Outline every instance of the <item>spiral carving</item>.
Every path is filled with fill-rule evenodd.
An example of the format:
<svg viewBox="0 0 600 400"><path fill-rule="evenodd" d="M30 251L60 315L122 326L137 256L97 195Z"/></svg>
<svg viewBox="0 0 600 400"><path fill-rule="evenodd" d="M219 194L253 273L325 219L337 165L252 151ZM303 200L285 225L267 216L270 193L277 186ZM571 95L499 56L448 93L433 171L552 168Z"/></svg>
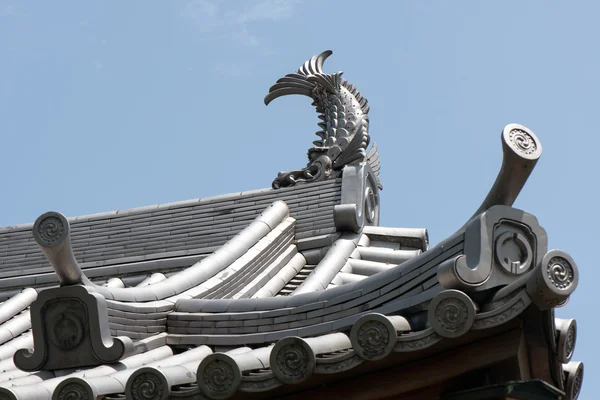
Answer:
<svg viewBox="0 0 600 400"><path fill-rule="evenodd" d="M537 149L537 144L534 138L527 132L521 129L514 129L509 132L509 140L513 143L515 148L522 152L523 154L530 155L535 153Z"/></svg>
<svg viewBox="0 0 600 400"><path fill-rule="evenodd" d="M209 397L213 399L224 399L234 394L241 382L241 375L238 367L234 360L230 357L224 354L218 353L203 360L198 369L198 384L202 391Z"/></svg>
<svg viewBox="0 0 600 400"><path fill-rule="evenodd" d="M578 399L581 390L583 379L583 368L582 368L577 371L573 385L572 394L572 399L574 400Z"/></svg>
<svg viewBox="0 0 600 400"><path fill-rule="evenodd" d="M562 290L566 289L573 283L574 277L574 270L571 264L565 258L556 256L550 259L550 260L547 264L547 273L551 283L557 288Z"/></svg>
<svg viewBox="0 0 600 400"><path fill-rule="evenodd" d="M466 305L458 299L453 299L450 298L442 300L436 309L436 318L443 329L449 332L457 332L463 330L467 320L468 312Z"/></svg>
<svg viewBox="0 0 600 400"><path fill-rule="evenodd" d="M37 233L39 238L43 241L45 245L51 245L62 238L64 234L65 228L63 221L58 217L53 215L49 215L40 221L37 227Z"/></svg>
<svg viewBox="0 0 600 400"><path fill-rule="evenodd" d="M430 324L438 334L442 336L452 338L460 336L470 330L473 325L475 318L475 307L471 299L465 294L457 290L447 290L437 295L429 306L428 320Z"/></svg>
<svg viewBox="0 0 600 400"><path fill-rule="evenodd" d="M576 340L576 326L577 325L573 324L569 327L567 334L565 346L565 359L570 359L572 355L574 352Z"/></svg>
<svg viewBox="0 0 600 400"><path fill-rule="evenodd" d="M376 207L377 207L375 194L372 188L368 186L365 193L364 205L365 211L365 215L369 223L374 223L376 216Z"/></svg>
<svg viewBox="0 0 600 400"><path fill-rule="evenodd" d="M133 400L159 400L163 398L165 389L162 384L161 380L155 373L149 372L145 372L136 376L131 385L130 395Z"/></svg>
<svg viewBox="0 0 600 400"><path fill-rule="evenodd" d="M584 371L584 366L582 362L571 362L567 364L563 364L563 369L567 374L565 385L565 391L567 395L566 399L572 400L576 400L580 394L583 381Z"/></svg>
<svg viewBox="0 0 600 400"><path fill-rule="evenodd" d="M371 320L362 324L357 333L357 343L361 347L364 358L373 359L380 357L385 354L385 350L389 343L390 339L390 333L384 324L376 320Z"/></svg>
<svg viewBox="0 0 600 400"><path fill-rule="evenodd" d="M287 384L293 384L301 382L307 379L312 375L315 365L315 356L310 346L302 339L298 337L288 337L279 341L274 347L271 352L270 359L271 368L276 378L280 381Z"/></svg>
<svg viewBox="0 0 600 400"><path fill-rule="evenodd" d="M547 252L526 285L527 293L538 307L543 310L552 308L563 305L578 286L579 276L578 270L575 262L566 252L559 250L552 250Z"/></svg>
<svg viewBox="0 0 600 400"><path fill-rule="evenodd" d="M358 356L365 360L378 360L383 358L390 354L397 342L397 333L396 329L392 323L386 316L376 313L372 313L363 316L356 322L352 328L350 335L351 343Z"/></svg>
<svg viewBox="0 0 600 400"><path fill-rule="evenodd" d="M63 386L59 391L57 398L57 400L92 400L86 388L82 384L75 382L70 382Z"/></svg>

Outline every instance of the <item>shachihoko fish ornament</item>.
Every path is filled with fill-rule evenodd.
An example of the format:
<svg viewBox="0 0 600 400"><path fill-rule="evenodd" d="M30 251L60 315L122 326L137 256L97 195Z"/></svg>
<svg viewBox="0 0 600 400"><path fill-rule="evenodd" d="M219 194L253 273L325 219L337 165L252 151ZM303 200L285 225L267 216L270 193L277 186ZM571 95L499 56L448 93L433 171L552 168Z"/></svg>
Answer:
<svg viewBox="0 0 600 400"><path fill-rule="evenodd" d="M301 66L296 73L288 74L278 80L270 89L264 100L266 105L276 98L294 94L307 96L311 98L318 114L320 131L316 132L320 139L313 142L314 146L308 150L308 163L305 168L289 172L280 172L272 184L273 189L292 186L299 182L308 182L324 180L339 176L341 170L345 165L367 161L372 166L377 177L379 187L382 188L378 178L379 172L379 161L375 143L367 154L366 150L370 140L368 132L369 122L368 116L369 106L367 99L349 82L341 78L342 72L327 74L322 71L324 61L333 53L328 50L312 57Z"/></svg>

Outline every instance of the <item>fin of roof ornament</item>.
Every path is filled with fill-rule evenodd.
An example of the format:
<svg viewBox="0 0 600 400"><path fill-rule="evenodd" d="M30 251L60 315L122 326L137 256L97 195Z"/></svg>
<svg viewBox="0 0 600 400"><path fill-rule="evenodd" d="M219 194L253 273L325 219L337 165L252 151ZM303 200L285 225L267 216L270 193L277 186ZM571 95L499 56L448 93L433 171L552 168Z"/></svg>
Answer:
<svg viewBox="0 0 600 400"><path fill-rule="evenodd" d="M278 80L270 89L264 100L266 105L276 98L292 94L308 96L312 99L320 121L318 125L320 129L316 134L319 138L308 151L308 164L304 168L288 172L280 172L271 184L274 189L295 185L300 182L314 182L338 177L345 166L351 164L357 164L368 161L376 172L377 186L382 188L379 178L379 158L377 154L377 148L374 144L368 154L366 150L370 142L368 113L369 109L368 101L352 84L341 78L342 72L329 74L322 71L324 61L333 53L328 50L312 57L301 66L296 73L288 74Z"/></svg>

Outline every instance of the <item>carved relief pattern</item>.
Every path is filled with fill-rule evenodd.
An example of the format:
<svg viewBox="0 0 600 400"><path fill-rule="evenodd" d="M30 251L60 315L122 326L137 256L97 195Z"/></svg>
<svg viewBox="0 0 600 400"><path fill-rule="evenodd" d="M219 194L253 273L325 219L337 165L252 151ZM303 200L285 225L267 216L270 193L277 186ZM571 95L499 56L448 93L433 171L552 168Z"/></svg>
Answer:
<svg viewBox="0 0 600 400"><path fill-rule="evenodd" d="M565 346L565 352L564 357L566 360L570 358L574 351L576 340L576 326L577 325L573 324L569 327L567 334L567 336Z"/></svg>
<svg viewBox="0 0 600 400"><path fill-rule="evenodd" d="M65 227L62 221L58 218L54 216L48 216L40 222L38 228L38 232L39 236L45 243L50 244L54 243L57 240L62 237Z"/></svg>
<svg viewBox="0 0 600 400"><path fill-rule="evenodd" d="M234 371L231 365L221 360L214 360L206 365L205 369L204 369L202 378L204 383L209 390L214 393L222 393L231 391L232 389L234 378Z"/></svg>
<svg viewBox="0 0 600 400"><path fill-rule="evenodd" d="M524 301L520 298L516 303L506 310L496 315L474 321L474 329L480 329L487 328L502 324L510 320L519 314L524 310L526 306Z"/></svg>
<svg viewBox="0 0 600 400"><path fill-rule="evenodd" d="M316 371L322 374L343 372L347 370L351 369L363 363L363 359L355 355L340 362L323 364L318 364L315 370Z"/></svg>
<svg viewBox="0 0 600 400"><path fill-rule="evenodd" d="M510 141L523 153L528 155L534 153L537 149L537 145L535 141L531 135L525 131L520 129L514 129L510 131L509 136Z"/></svg>
<svg viewBox="0 0 600 400"><path fill-rule="evenodd" d="M282 385L278 380L274 378L270 378L262 381L244 381L240 387L240 391L254 392L271 390Z"/></svg>
<svg viewBox="0 0 600 400"><path fill-rule="evenodd" d="M62 350L67 351L76 348L81 342L83 338L83 327L79 318L75 313L66 311L68 312L60 313L51 322L52 327L49 331L50 337L54 344Z"/></svg>
<svg viewBox="0 0 600 400"><path fill-rule="evenodd" d="M436 343L442 339L442 337L433 331L431 334L422 338L408 341L399 340L395 348L395 351L408 351L419 350L430 346Z"/></svg>
<svg viewBox="0 0 600 400"><path fill-rule="evenodd" d="M86 318L85 306L78 300L73 298L69 299L54 300L49 302L45 311L44 316L47 333L51 342L60 349L64 351L69 351L75 349L82 343L85 336L84 322Z"/></svg>
<svg viewBox="0 0 600 400"><path fill-rule="evenodd" d="M565 258L561 257L552 257L548 263L547 268L547 272L551 282L555 286L559 289L563 290L568 288L573 282L574 276L574 271L571 265Z"/></svg>
<svg viewBox="0 0 600 400"><path fill-rule="evenodd" d="M357 333L357 344L361 347L363 358L371 359L382 356L385 352L390 340L390 334L386 326L378 320L370 320L362 324Z"/></svg>
<svg viewBox="0 0 600 400"><path fill-rule="evenodd" d="M63 387L58 394L57 399L60 400L92 400L88 395L88 393L83 385L75 382L71 382Z"/></svg>
<svg viewBox="0 0 600 400"><path fill-rule="evenodd" d="M507 272L518 275L527 272L532 264L533 260L533 248L525 236L512 230L504 232L497 237L495 244L495 255L500 264ZM514 249L518 249L515 255Z"/></svg>
<svg viewBox="0 0 600 400"><path fill-rule="evenodd" d="M465 303L458 299L454 298L446 298L441 301L436 308L435 312L436 318L441 328L448 332L454 333L464 330L468 319L469 313L468 309Z"/></svg>
<svg viewBox="0 0 600 400"><path fill-rule="evenodd" d="M133 400L154 400L162 398L163 392L166 389L162 387L160 379L153 373L149 372L145 372L140 374L133 380L131 388L131 395Z"/></svg>
<svg viewBox="0 0 600 400"><path fill-rule="evenodd" d="M281 374L282 374L291 380L298 380L307 376L311 372L308 371L309 363L309 355L306 349L301 345L296 342L292 342L279 349L276 359L277 366Z"/></svg>
<svg viewBox="0 0 600 400"><path fill-rule="evenodd" d="M573 385L572 394L572 399L575 400L578 398L581 389L583 378L583 368L579 368L576 373L575 380Z"/></svg>
<svg viewBox="0 0 600 400"><path fill-rule="evenodd" d="M373 223L375 221L376 211L376 202L375 195L372 188L368 187L366 191L364 200L365 204L365 215L369 223Z"/></svg>

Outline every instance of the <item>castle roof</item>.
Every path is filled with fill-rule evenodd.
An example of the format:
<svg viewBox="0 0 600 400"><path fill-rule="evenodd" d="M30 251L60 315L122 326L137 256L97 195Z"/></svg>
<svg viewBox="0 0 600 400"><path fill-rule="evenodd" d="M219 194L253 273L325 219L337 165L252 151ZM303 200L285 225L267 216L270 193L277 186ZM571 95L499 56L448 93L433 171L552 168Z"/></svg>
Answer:
<svg viewBox="0 0 600 400"><path fill-rule="evenodd" d="M298 398L351 394L353 398L465 398L482 393L504 393L508 379L523 393L541 393L548 398L577 399L583 376L583 364L571 360L575 344L576 322L554 318L554 309L565 303L578 284L578 267L566 252L547 249L547 235L533 214L511 207L541 154L541 142L527 127L510 123L502 131L503 166L489 194L471 218L451 236L431 247L426 229L415 227L385 227L380 225L380 161L368 131L368 103L356 87L341 78L341 73L325 74L321 68L330 51L310 58L296 73L286 75L271 88L264 103L290 93L311 96L322 123L305 168L277 175L271 188L85 216L67 218L55 211L42 215L33 223L0 229L0 369L0 399L36 399ZM474 382L496 384L486 388L474 388Z"/></svg>

